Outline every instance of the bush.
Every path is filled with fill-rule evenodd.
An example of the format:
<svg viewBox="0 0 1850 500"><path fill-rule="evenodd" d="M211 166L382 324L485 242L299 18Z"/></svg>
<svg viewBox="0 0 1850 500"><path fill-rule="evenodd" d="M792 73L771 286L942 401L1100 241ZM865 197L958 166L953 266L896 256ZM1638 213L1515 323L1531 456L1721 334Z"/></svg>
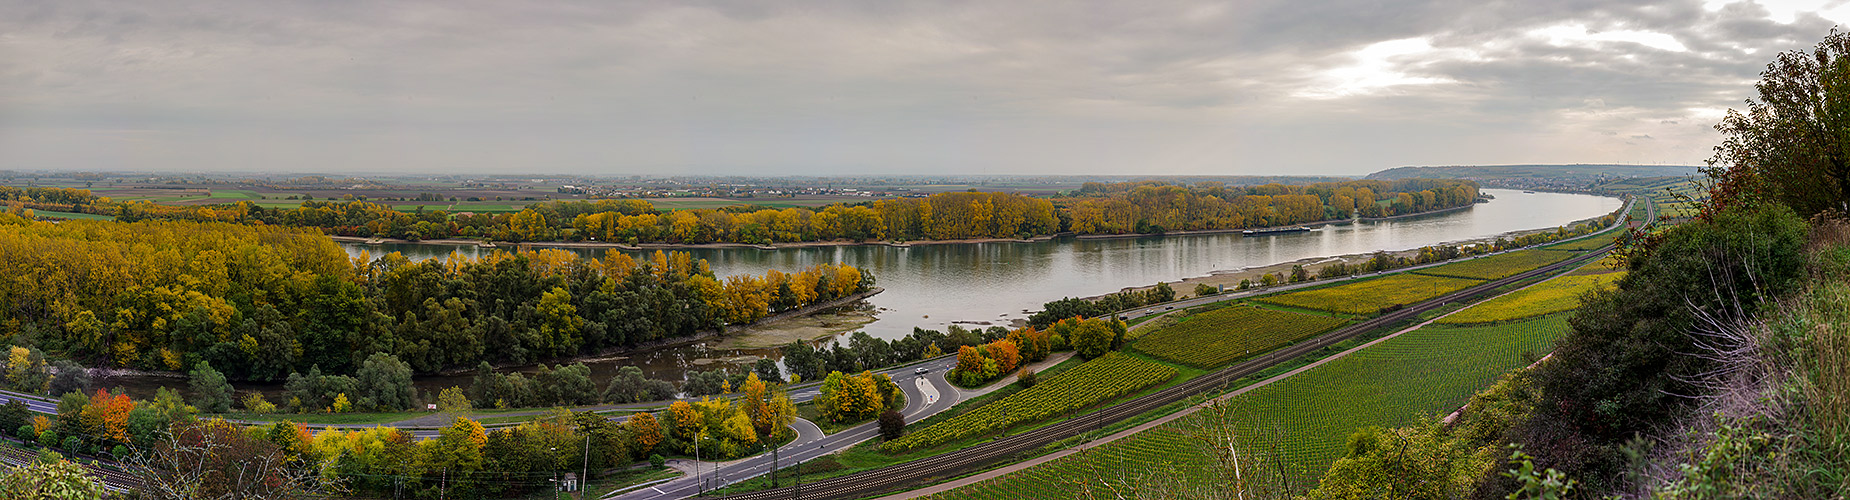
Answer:
<svg viewBox="0 0 1850 500"><path fill-rule="evenodd" d="M656 468L660 468L665 466L666 459L662 455L658 454L651 454L649 461L652 466Z"/></svg>
<svg viewBox="0 0 1850 500"><path fill-rule="evenodd" d="M900 438L903 434L906 423L903 416L897 411L888 410L882 413L879 417L879 426L881 434L884 440L890 441Z"/></svg>
<svg viewBox="0 0 1850 500"><path fill-rule="evenodd" d="M18 426L18 428L14 430L14 437L24 440L28 440L35 436L35 431L33 426L29 424Z"/></svg>
<svg viewBox="0 0 1850 500"><path fill-rule="evenodd" d="M75 435L64 437L60 446L65 450L72 453L82 453L86 452L83 439Z"/></svg>
<svg viewBox="0 0 1850 500"><path fill-rule="evenodd" d="M1017 383L1024 389L1030 388L1034 386L1037 380L1036 372L1031 369L1023 368L1017 376Z"/></svg>

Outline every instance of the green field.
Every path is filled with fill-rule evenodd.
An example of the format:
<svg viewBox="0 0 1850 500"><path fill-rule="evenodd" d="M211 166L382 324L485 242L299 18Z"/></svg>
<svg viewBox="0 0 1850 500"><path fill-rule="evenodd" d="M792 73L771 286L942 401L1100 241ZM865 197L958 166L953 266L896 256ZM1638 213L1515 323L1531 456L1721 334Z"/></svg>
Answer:
<svg viewBox="0 0 1850 500"><path fill-rule="evenodd" d="M1224 308L1185 317L1178 323L1147 334L1131 345L1133 349L1158 358L1200 368L1214 368L1251 355L1260 354L1333 329L1348 322L1342 319L1325 316L1280 311L1255 307L1237 306Z"/></svg>
<svg viewBox="0 0 1850 500"><path fill-rule="evenodd" d="M1259 298L1255 301L1278 305L1350 314L1374 314L1385 308L1419 302L1479 284L1480 280L1452 278L1403 273L1347 284Z"/></svg>
<svg viewBox="0 0 1850 500"><path fill-rule="evenodd" d="M1438 320L1441 324L1470 324L1503 322L1566 311L1580 307L1580 295L1597 288L1609 285L1624 275L1623 271L1594 274L1570 274L1483 302Z"/></svg>
<svg viewBox="0 0 1850 500"><path fill-rule="evenodd" d="M1176 375L1174 368L1114 352L1110 352L1101 357L1087 362L1020 392L972 411L924 428L911 431L905 437L882 444L882 450L897 452L933 446L970 436L1000 431L1017 424L1037 421L1067 412L1084 408L1167 381Z"/></svg>
<svg viewBox="0 0 1850 500"><path fill-rule="evenodd" d="M1295 494L1310 488L1343 452L1347 437L1361 427L1406 425L1421 417L1449 413L1507 371L1526 365L1567 328L1564 314L1528 321L1484 327L1426 327L1233 398L1223 412L1206 410L1083 453L1076 454L1003 477L929 497L935 499L1024 498L1051 499L1082 498L1188 498L1194 489L1223 489L1233 482L1232 473L1212 460L1231 438L1247 471L1262 470L1285 477Z"/></svg>
<svg viewBox="0 0 1850 500"><path fill-rule="evenodd" d="M1531 250L1522 250L1491 256L1478 258L1416 271L1414 273L1432 276L1486 280L1495 280L1535 269L1573 257L1571 253L1553 251Z"/></svg>

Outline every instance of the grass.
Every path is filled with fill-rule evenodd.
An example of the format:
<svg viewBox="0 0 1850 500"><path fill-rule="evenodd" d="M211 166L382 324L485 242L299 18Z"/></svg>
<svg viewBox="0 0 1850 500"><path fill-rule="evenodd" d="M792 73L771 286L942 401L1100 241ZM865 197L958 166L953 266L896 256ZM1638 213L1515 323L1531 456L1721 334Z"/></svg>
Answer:
<svg viewBox="0 0 1850 500"><path fill-rule="evenodd" d="M1414 273L1432 276L1486 280L1494 280L1514 275L1573 257L1571 253L1533 250L1523 250L1468 260L1416 271Z"/></svg>
<svg viewBox="0 0 1850 500"><path fill-rule="evenodd" d="M1478 280L1407 274L1394 274L1388 276L1328 287L1293 292L1254 299L1259 302L1284 306L1359 315L1375 314L1386 308L1419 302L1482 283Z"/></svg>
<svg viewBox="0 0 1850 500"><path fill-rule="evenodd" d="M882 449L896 452L930 447L971 436L1001 431L1018 424L1038 421L1056 415L1084 408L1170 380L1177 374L1175 369L1115 352L1111 352L994 403L943 422L911 431L905 437L883 444Z"/></svg>
<svg viewBox="0 0 1850 500"><path fill-rule="evenodd" d="M1200 368L1214 368L1249 356L1263 353L1330 330L1349 322L1331 317L1296 313L1253 307L1228 307L1182 318L1178 323L1147 334L1131 345L1133 349L1158 358Z"/></svg>
<svg viewBox="0 0 1850 500"><path fill-rule="evenodd" d="M1579 307L1581 295L1589 291L1609 285L1624 275L1623 271L1592 274L1572 274L1563 276L1474 305L1467 309L1438 320L1441 324L1468 324L1493 323L1527 318L1571 310Z"/></svg>
<svg viewBox="0 0 1850 500"><path fill-rule="evenodd" d="M1535 320L1484 327L1430 326L1387 341L1281 381L1232 398L1224 411L1202 411L1122 440L1016 473L930 497L936 499L991 498L1078 498L1116 488L1118 492L1141 491L1133 497L1168 497L1191 488L1225 488L1229 478L1211 457L1225 448L1209 449L1197 436L1231 437L1248 460L1264 462L1265 470L1280 471L1298 493L1309 488L1341 453L1349 434L1362 427L1404 425L1420 417L1450 412L1508 370L1528 364L1534 354L1567 329L1563 314ZM1167 487L1168 494L1150 491Z"/></svg>

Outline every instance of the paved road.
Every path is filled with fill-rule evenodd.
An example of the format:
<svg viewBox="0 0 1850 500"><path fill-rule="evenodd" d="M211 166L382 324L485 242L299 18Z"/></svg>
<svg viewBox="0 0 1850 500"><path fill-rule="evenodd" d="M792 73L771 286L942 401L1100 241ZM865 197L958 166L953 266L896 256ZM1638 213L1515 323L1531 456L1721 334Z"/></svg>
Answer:
<svg viewBox="0 0 1850 500"><path fill-rule="evenodd" d="M698 477L693 476L606 498L625 500L657 500L686 498L703 491L721 487L764 474L771 469L773 459L768 453L722 464L701 462ZM893 375L895 381L906 394L907 406L902 412L908 422L914 422L949 408L958 402L960 393L945 380L944 375L955 363L955 357L944 357L923 364L887 372L903 372ZM785 468L847 448L878 435L877 423L870 422L827 436L812 438L803 432L802 424L815 425L802 420L798 426L799 438L779 449L777 466ZM931 372L921 376L912 373L919 366L927 367Z"/></svg>

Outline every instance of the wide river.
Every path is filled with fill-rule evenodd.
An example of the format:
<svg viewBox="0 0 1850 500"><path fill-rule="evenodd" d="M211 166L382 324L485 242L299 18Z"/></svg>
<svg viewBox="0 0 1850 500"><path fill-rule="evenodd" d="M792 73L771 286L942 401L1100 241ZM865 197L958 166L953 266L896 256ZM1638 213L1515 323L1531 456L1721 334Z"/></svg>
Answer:
<svg viewBox="0 0 1850 500"><path fill-rule="evenodd" d="M1619 199L1598 196L1485 189L1496 199L1464 210L1387 221L1325 226L1309 232L1261 237L1221 234L1091 240L1068 238L1032 243L991 243L920 245L904 248L877 245L775 249L713 248L687 250L708 262L716 275L759 273L772 268L788 271L824 262L847 263L872 271L885 292L868 300L878 309L877 318L863 329L872 335L890 339L904 336L914 328L943 329L953 321L1007 323L1054 299L1070 296L1089 296L1227 270L1274 264L1312 257L1410 249L1437 244L1490 237L1514 231L1553 227L1610 213L1623 205ZM457 250L471 256L483 251L473 247L415 244L370 245L342 244L353 255L365 250L376 256L396 250L413 259L439 258ZM660 360L629 359L629 363L650 365L650 372L661 373L693 356L721 356L746 353L677 352ZM573 249L586 256L602 256L606 249Z"/></svg>

